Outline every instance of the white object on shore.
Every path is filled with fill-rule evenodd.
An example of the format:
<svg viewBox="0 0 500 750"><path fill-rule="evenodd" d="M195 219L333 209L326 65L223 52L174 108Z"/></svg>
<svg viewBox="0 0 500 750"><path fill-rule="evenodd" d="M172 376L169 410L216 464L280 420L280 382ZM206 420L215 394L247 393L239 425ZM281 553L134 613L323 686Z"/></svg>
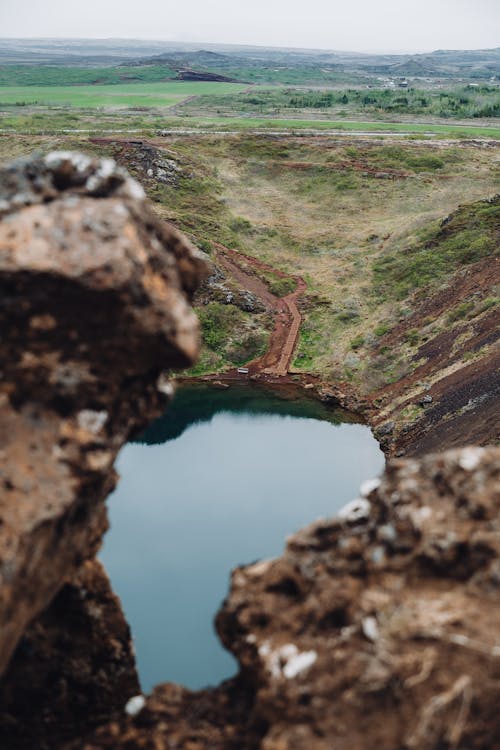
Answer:
<svg viewBox="0 0 500 750"><path fill-rule="evenodd" d="M133 717L140 713L140 712L144 707L146 703L146 698L141 694L130 698L125 705L125 713L130 716Z"/></svg>

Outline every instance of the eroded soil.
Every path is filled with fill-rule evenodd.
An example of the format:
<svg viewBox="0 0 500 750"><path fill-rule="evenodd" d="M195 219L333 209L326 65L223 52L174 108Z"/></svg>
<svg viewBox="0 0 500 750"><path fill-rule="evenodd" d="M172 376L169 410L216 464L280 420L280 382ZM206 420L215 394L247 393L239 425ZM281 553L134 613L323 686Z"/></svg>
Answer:
<svg viewBox="0 0 500 750"><path fill-rule="evenodd" d="M380 339L379 351L385 348L396 350L403 346L409 331L422 331L422 342L412 356L410 371L395 382L370 394L377 407L372 422L382 431L381 440L389 451L415 455L461 445L494 443L500 439L498 417L500 406L500 359L498 307L487 309L472 318L460 320L452 325L449 317L454 308L464 300L475 300L475 306L492 296L500 283L500 259L487 258L470 266L450 279L441 289L418 304L413 314Z"/></svg>

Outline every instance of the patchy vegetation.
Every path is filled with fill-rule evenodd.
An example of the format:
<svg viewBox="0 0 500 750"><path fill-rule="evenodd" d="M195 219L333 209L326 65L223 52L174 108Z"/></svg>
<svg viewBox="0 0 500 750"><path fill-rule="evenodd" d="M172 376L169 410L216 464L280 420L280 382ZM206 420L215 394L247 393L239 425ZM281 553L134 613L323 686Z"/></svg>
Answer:
<svg viewBox="0 0 500 750"><path fill-rule="evenodd" d="M203 342L210 351L217 356L216 367L223 369L228 366L236 366L244 364L265 352L268 337L266 333L257 323L252 315L236 308L232 305L213 302L196 309L201 323ZM216 363L212 356L212 367Z"/></svg>
<svg viewBox="0 0 500 750"><path fill-rule="evenodd" d="M368 87L331 89L267 88L256 88L236 95L214 94L186 104L182 109L187 112L203 112L215 114L243 113L252 116L272 115L277 116L284 112L302 114L309 112L314 116L328 116L367 115L378 118L406 115L458 119L500 117L500 90L496 85L480 85L454 86L447 89L420 88L412 86L407 88L380 88Z"/></svg>
<svg viewBox="0 0 500 750"><path fill-rule="evenodd" d="M421 230L398 249L393 248L380 256L375 262L373 267L375 291L382 301L389 299L404 299L416 289L432 287L464 265L468 265L488 256L495 257L500 254L500 194L491 199L463 206L438 224Z"/></svg>

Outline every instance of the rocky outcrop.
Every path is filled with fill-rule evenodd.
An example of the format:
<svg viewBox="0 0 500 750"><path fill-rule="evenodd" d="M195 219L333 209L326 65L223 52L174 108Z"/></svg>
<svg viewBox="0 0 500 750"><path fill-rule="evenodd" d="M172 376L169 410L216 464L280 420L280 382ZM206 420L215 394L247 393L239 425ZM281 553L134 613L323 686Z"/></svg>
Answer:
<svg viewBox="0 0 500 750"><path fill-rule="evenodd" d="M0 686L0 747L12 750L50 750L121 713L127 700L140 692L129 628L124 618L119 600L112 592L107 577L98 561L86 562L73 580L64 585L46 611L33 622L22 637Z"/></svg>
<svg viewBox="0 0 500 750"><path fill-rule="evenodd" d="M17 164L0 173L0 327L2 338L0 358L0 454L2 458L0 508L0 674L6 669L9 659L30 621L45 609L66 580L72 582L83 562L94 557L107 524L104 502L116 482L112 464L121 445L163 409L171 389L164 375L169 368L191 365L198 351L198 324L188 302L204 272L203 262L184 237L155 218L140 186L110 160L96 161L79 154L59 153Z"/></svg>
<svg viewBox="0 0 500 750"><path fill-rule="evenodd" d="M200 286L195 297L195 305L204 305L214 301L229 305L233 305L245 312L252 313L260 313L264 312L268 309L259 297L253 292L240 286L224 273L221 267L212 261L209 256L206 256L209 270L209 274Z"/></svg>
<svg viewBox="0 0 500 750"><path fill-rule="evenodd" d="M224 82L242 83L240 80L232 78L219 74L206 71L193 70L189 69L185 69L178 72L177 79L187 81L201 81Z"/></svg>
<svg viewBox="0 0 500 750"><path fill-rule="evenodd" d="M114 146L115 157L120 164L125 164L127 168L141 180L141 184L148 186L160 184L176 187L183 172L182 168L174 158L168 158L164 150L159 149L150 143L142 140L134 141L117 140L113 142ZM109 139L101 138L92 138L92 144L109 144Z"/></svg>
<svg viewBox="0 0 500 750"><path fill-rule="evenodd" d="M490 750L500 747L500 729L498 724L500 633L500 449L467 448L414 460L393 460L381 479L365 483L359 498L344 508L335 519L315 523L289 539L284 556L234 570L231 591L216 621L223 643L236 655L242 668L238 679L213 691L194 694L172 685L159 686L145 704L137 703L131 715L100 729L91 737L72 746L88 750L183 747L192 750L356 750L378 747L388 750Z"/></svg>

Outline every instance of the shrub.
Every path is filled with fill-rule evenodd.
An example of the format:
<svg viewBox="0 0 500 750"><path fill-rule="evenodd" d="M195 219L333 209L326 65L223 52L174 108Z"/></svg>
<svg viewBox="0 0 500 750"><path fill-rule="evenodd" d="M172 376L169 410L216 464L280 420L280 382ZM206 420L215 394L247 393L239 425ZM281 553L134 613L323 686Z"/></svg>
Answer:
<svg viewBox="0 0 500 750"><path fill-rule="evenodd" d="M294 291L296 287L296 282L291 278L278 278L278 279L269 283L269 288L272 293L273 294L278 297L282 297L287 295Z"/></svg>
<svg viewBox="0 0 500 750"><path fill-rule="evenodd" d="M466 301L457 306L449 313L446 320L450 323L460 320L466 317L468 314L474 307L474 301Z"/></svg>
<svg viewBox="0 0 500 750"><path fill-rule="evenodd" d="M409 329L405 334L405 341L412 346L414 346L419 342L420 334L418 330L419 329L414 328L413 329Z"/></svg>
<svg viewBox="0 0 500 750"><path fill-rule="evenodd" d="M267 342L267 335L262 332L250 332L243 340L235 344L227 351L227 359L236 365L240 365L244 364L260 355L265 351Z"/></svg>
<svg viewBox="0 0 500 750"><path fill-rule="evenodd" d="M230 221L229 226L230 229L235 232L239 232L248 234L252 232L253 228L251 222L246 219L242 217L236 217Z"/></svg>
<svg viewBox="0 0 500 750"><path fill-rule="evenodd" d="M220 351L227 340L228 334L234 324L235 312L234 307L217 302L212 302L198 309L198 313L201 325L203 342L214 351Z"/></svg>
<svg viewBox="0 0 500 750"><path fill-rule="evenodd" d="M498 298L493 297L489 297L489 298L484 299L480 306L478 310L478 314L479 314L488 310L496 306L499 302Z"/></svg>
<svg viewBox="0 0 500 750"><path fill-rule="evenodd" d="M364 337L361 333L351 340L350 345L351 349L356 350L360 348L364 343Z"/></svg>
<svg viewBox="0 0 500 750"><path fill-rule="evenodd" d="M382 336L390 330L390 325L387 323L380 323L375 327L374 332L376 336L380 337Z"/></svg>

